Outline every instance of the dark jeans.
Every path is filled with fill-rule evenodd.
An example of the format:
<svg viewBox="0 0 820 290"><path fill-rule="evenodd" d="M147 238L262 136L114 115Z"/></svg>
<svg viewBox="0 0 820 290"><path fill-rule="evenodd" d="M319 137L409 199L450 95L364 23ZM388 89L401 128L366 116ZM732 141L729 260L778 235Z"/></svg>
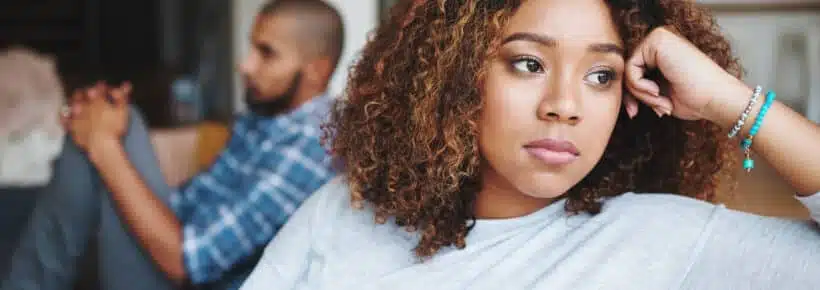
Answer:
<svg viewBox="0 0 820 290"><path fill-rule="evenodd" d="M95 244L101 289L127 290L132 289L173 289L172 284L139 245L119 216L116 208L98 173L81 150L68 138L62 154L55 163L53 180L47 187L43 188L26 228L21 235L19 245L13 255L8 276L1 286L3 290L32 290L71 289L80 272L81 258L86 254L90 244ZM125 149L132 163L154 193L167 203L171 190L161 172L144 123L137 112L132 109L128 131L124 141Z"/></svg>

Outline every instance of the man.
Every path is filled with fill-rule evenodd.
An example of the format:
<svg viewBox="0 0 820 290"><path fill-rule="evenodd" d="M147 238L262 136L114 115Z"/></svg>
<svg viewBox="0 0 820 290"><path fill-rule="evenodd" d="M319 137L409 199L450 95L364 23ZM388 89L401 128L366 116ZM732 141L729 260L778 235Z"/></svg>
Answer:
<svg viewBox="0 0 820 290"><path fill-rule="evenodd" d="M73 96L71 109L64 120L72 138L55 166L55 178L43 193L12 262L12 269L3 289L69 289L76 278L78 261L90 244L96 243L102 289L166 289L188 286L223 289L236 289L255 264L263 248L307 196L333 177L330 159L320 144L320 124L329 109L330 98L324 95L341 54L344 36L342 20L337 11L320 0L279 0L265 5L257 16L251 36L253 50L239 69L247 81L249 114L239 117L233 127L230 141L215 163L179 189L172 190L163 179L143 125L137 114L129 113L127 102L130 85L112 88L99 85Z"/></svg>

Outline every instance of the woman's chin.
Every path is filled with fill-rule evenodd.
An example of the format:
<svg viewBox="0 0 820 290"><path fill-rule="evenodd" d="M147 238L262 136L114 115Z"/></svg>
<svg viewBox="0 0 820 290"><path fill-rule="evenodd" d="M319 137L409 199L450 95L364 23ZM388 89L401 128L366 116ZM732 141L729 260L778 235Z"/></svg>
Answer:
<svg viewBox="0 0 820 290"><path fill-rule="evenodd" d="M557 198L565 194L577 182L573 182L565 177L552 175L548 176L545 176L538 174L533 176L524 182L517 183L525 186L519 186L520 192L532 197L542 199L552 199Z"/></svg>

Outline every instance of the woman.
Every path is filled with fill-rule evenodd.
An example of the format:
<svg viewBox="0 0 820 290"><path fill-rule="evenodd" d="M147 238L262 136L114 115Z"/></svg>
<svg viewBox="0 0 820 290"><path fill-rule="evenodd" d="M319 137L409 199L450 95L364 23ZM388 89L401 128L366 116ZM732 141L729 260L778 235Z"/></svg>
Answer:
<svg viewBox="0 0 820 290"><path fill-rule="evenodd" d="M328 185L305 203L270 245L243 289L810 289L820 287L820 233L815 223L768 218L733 211L692 198L658 194L635 194L627 192L670 192L708 200L715 196L717 183L739 168L740 140L753 137L752 149L768 161L800 191L799 199L820 219L820 167L820 154L805 154L820 145L819 127L769 97L752 104L753 90L735 77L740 70L710 15L687 0L624 1L576 0L482 1L420 0L405 4L375 36L355 68L346 99L335 112L329 126L332 147L347 176ZM737 137L727 138L737 123L741 125Z"/></svg>

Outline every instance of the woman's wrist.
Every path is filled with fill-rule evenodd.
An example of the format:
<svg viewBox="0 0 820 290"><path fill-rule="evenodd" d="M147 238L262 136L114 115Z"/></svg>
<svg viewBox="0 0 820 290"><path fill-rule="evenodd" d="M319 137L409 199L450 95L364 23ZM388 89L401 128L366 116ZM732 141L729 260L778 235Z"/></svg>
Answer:
<svg viewBox="0 0 820 290"><path fill-rule="evenodd" d="M722 90L715 94L704 110L703 117L708 120L727 130L731 129L737 122L741 115L749 104L753 94L754 90L742 82L738 81L735 83L725 85ZM752 108L750 116L756 116L760 108L759 105ZM741 131L745 134L750 126L744 126Z"/></svg>

